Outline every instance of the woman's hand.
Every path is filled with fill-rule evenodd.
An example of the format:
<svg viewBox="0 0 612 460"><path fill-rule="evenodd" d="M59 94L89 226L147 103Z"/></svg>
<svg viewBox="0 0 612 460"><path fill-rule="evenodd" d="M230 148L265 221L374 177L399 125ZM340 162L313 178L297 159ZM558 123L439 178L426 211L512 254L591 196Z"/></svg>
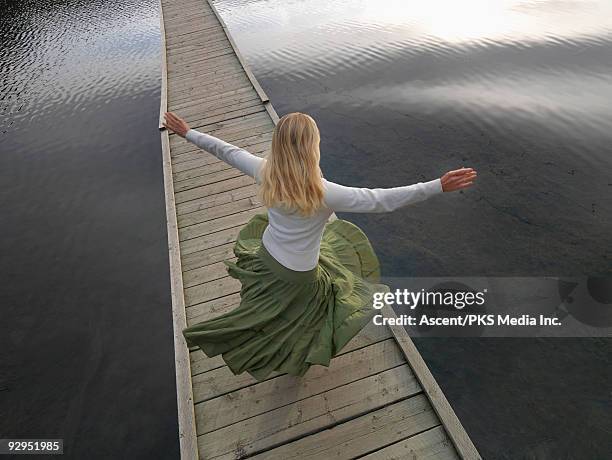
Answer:
<svg viewBox="0 0 612 460"><path fill-rule="evenodd" d="M448 172L441 177L442 188L444 192L450 192L460 190L471 186L476 178L477 174L476 171L471 168L462 168Z"/></svg>
<svg viewBox="0 0 612 460"><path fill-rule="evenodd" d="M177 134L182 137L185 137L190 128L188 124L181 118L172 112L166 112L164 115L164 121L163 126Z"/></svg>

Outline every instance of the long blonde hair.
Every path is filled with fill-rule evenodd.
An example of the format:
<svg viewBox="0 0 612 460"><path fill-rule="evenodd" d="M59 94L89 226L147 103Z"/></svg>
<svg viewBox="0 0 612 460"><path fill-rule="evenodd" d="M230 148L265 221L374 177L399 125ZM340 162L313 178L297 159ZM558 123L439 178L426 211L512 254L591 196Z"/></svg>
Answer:
<svg viewBox="0 0 612 460"><path fill-rule="evenodd" d="M296 210L306 216L314 214L323 204L323 198L324 194L321 169L319 165L320 155L319 145L320 141L320 136L318 128L314 120L308 115L297 112L282 116L273 131L271 152L261 170L260 200L267 207L279 207Z"/></svg>

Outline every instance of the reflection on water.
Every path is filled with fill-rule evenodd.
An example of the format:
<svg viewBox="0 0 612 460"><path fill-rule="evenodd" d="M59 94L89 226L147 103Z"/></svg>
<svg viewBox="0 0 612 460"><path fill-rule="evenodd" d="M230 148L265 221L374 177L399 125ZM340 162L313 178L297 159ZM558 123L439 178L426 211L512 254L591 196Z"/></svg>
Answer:
<svg viewBox="0 0 612 460"><path fill-rule="evenodd" d="M0 377L0 432L6 437L64 437L66 458L133 458L178 456L172 339L159 136L156 129L159 106L159 33L158 2L150 0L129 2L65 1L2 2L0 21L0 175L2 307Z"/></svg>
<svg viewBox="0 0 612 460"><path fill-rule="evenodd" d="M612 105L612 2L602 1L434 0L430 1L318 0L216 1L243 53L280 114L299 110L313 114L322 131L322 166L326 177L348 185L395 186L436 177L446 170L466 164L479 170L478 187L465 193L445 196L391 214L342 216L362 226L373 242L387 276L578 275L611 274L612 222ZM603 408L610 405L605 382L610 370L610 342L604 339L563 341L463 340L419 341L420 348L486 458L586 458L611 457L605 433L612 428ZM587 425L603 429L584 435Z"/></svg>
<svg viewBox="0 0 612 460"><path fill-rule="evenodd" d="M347 184L392 186L435 177L444 171L467 163L480 171L478 188L462 195L447 197L390 215L351 217L366 228L386 262L386 273L393 276L450 274L543 275L595 274L609 272L612 242L611 168L612 164L612 109L608 103L612 94L612 2L435 1L431 2L315 1L218 2L252 67L270 93L279 112L299 110L314 114L323 132L322 165L328 177Z"/></svg>
<svg viewBox="0 0 612 460"><path fill-rule="evenodd" d="M355 98L358 104L369 102L395 109L432 115L441 110L451 110L486 130L501 131L512 120L538 124L539 128L566 135L566 130L574 131L583 140L595 139L576 151L585 161L608 160L605 143L595 142L607 138L611 107L607 103L612 85L609 42L612 37L612 2L505 1L474 0L463 2L437 1L413 2L397 1L340 1L283 2L283 12L278 14L278 2L222 2L232 20L232 27L241 38L241 45L262 78L286 79L290 81L319 79L324 93L338 90L343 98ZM324 107L333 107L337 102L332 96Z"/></svg>

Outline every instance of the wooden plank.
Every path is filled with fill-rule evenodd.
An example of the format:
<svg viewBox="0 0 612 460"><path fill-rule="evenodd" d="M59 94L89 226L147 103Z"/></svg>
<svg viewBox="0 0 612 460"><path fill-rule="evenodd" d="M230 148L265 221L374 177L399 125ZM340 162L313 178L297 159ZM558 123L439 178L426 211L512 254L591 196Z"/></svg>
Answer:
<svg viewBox="0 0 612 460"><path fill-rule="evenodd" d="M221 91L248 90L251 86L246 78L240 79L233 79L225 82L221 81L208 85L204 84L200 85L196 85L186 88L181 88L176 90L169 88L168 92L175 102L180 103L190 100L194 100L207 94L211 91L216 91L223 92Z"/></svg>
<svg viewBox="0 0 612 460"><path fill-rule="evenodd" d="M477 450L430 371L404 327L397 325L391 325L391 330L407 360L422 386L440 420L447 431L459 455L463 459L481 459ZM386 305L383 309L383 315L388 318L397 318L391 306Z"/></svg>
<svg viewBox="0 0 612 460"><path fill-rule="evenodd" d="M229 134L225 137L226 141L233 144L246 149L253 148L252 146L257 144L261 147L261 143L266 142L264 151L269 151L270 147L269 139L272 137L272 130L267 124L262 124L258 126L247 126L238 131ZM189 161L197 159L199 155L193 155L195 153L201 153L205 151L186 141L176 148L177 152L172 157L173 166L182 161ZM206 133L212 135L218 135L210 126L206 129ZM180 156L187 153L193 154L190 156L180 157ZM220 161L216 158L211 158L211 162ZM257 123L253 120L252 124Z"/></svg>
<svg viewBox="0 0 612 460"><path fill-rule="evenodd" d="M243 104L240 108L222 113L218 113L206 114L199 117L194 116L192 117L187 117L192 125L198 125L205 132L207 126L218 122L230 120L243 116L258 113L265 113L265 108L260 104L254 104L251 102Z"/></svg>
<svg viewBox="0 0 612 460"><path fill-rule="evenodd" d="M166 14L168 14L167 11L170 11L170 16L183 13L192 9L196 9L204 14L209 14L209 8L205 7L200 0L192 0L188 1L182 0L181 1L171 2L166 2Z"/></svg>
<svg viewBox="0 0 612 460"><path fill-rule="evenodd" d="M240 302L240 297L238 293L235 293L221 298L187 307L186 312L188 323L190 325L216 317L229 311L238 306Z"/></svg>
<svg viewBox="0 0 612 460"><path fill-rule="evenodd" d="M442 426L438 426L413 436L387 447L363 457L362 460L390 460L413 459L423 459L428 458L438 460L455 460L459 458L451 442ZM201 441L199 436L198 441L200 447Z"/></svg>
<svg viewBox="0 0 612 460"><path fill-rule="evenodd" d="M163 115L167 109L167 63L165 51L165 36L163 6L161 0L159 5L162 52L162 85L160 107L160 121L163 168L165 202L166 208L170 274L174 350L175 354L175 372L176 382L178 430L180 454L182 460L195 460L199 458L198 451L193 400L189 351L182 335L182 331L186 326L186 314L182 278L181 259L178 235L178 227L174 197L172 169L170 153L170 144L168 132L163 127Z"/></svg>
<svg viewBox="0 0 612 460"><path fill-rule="evenodd" d="M223 27L217 22L213 16L207 14L199 13L193 10L182 13L189 16L177 16L165 22L169 37L175 38L192 33L198 33L203 35L209 32L216 32Z"/></svg>
<svg viewBox="0 0 612 460"><path fill-rule="evenodd" d="M248 139L253 139L260 135L262 137L271 135L273 129L270 125L270 120L264 112L260 112L237 119L220 122L214 125L209 125L206 129L206 133L219 137L224 136L223 139L227 142L241 146ZM175 145L172 149L174 153L173 156L173 163L176 163L175 157L179 155L199 149L187 140L181 138L176 140ZM267 120L261 120L265 116ZM198 129L196 126L192 129Z"/></svg>
<svg viewBox="0 0 612 460"><path fill-rule="evenodd" d="M226 169L219 164L224 163L227 167L232 167L205 151L196 147L197 150L186 152L187 157L178 157L173 158L173 166L178 169L173 173L177 181L185 180L215 172L215 168ZM264 158L269 154L269 142L265 141L247 145L241 147L242 141L234 144L257 156ZM207 168L211 168L211 172L207 172Z"/></svg>
<svg viewBox="0 0 612 460"><path fill-rule="evenodd" d="M227 40L222 27L219 23L219 28L212 30L195 32L190 34L178 36L172 36L166 40L166 45L170 51L177 45L183 43L189 43L189 42L205 40L207 39L211 41L223 40L227 41Z"/></svg>
<svg viewBox="0 0 612 460"><path fill-rule="evenodd" d="M178 45L184 43L197 42L205 44L208 42L213 42L221 40L228 41L223 32L223 28L219 23L218 27L213 28L209 28L205 31L199 29L195 32L177 36L171 35L166 41L166 45L170 51ZM185 22L176 22L172 25L178 25L185 24ZM212 25L215 23L210 23L208 24Z"/></svg>
<svg viewBox="0 0 612 460"><path fill-rule="evenodd" d="M240 281L226 275L226 276L218 279L191 287L185 288L185 305L189 306L212 300L232 294L240 292L241 286Z"/></svg>
<svg viewBox="0 0 612 460"><path fill-rule="evenodd" d="M197 32L189 34L173 37L169 40L167 40L166 45L169 52L171 52L181 47L181 45L193 43L205 46L208 44L219 42L228 42L224 34L222 27L217 28L211 29L205 32Z"/></svg>
<svg viewBox="0 0 612 460"><path fill-rule="evenodd" d="M207 104L227 102L230 104L245 97L251 97L255 92L253 88L243 88L241 89L212 94L205 94L196 99L182 102L170 103L174 111L197 106L204 110ZM211 75L213 76L218 75L231 74L228 72L237 72L227 65L222 67L216 67L212 69L200 71L196 70L190 71L198 73L204 79ZM185 73L174 77L180 80L193 78L193 74Z"/></svg>
<svg viewBox="0 0 612 460"><path fill-rule="evenodd" d="M161 134L162 142L164 185L166 207L171 289L174 348L175 352L175 363L180 451L182 459L198 459L193 401L189 353L182 335L182 330L186 325L186 315L184 303L180 254L179 250L178 231L174 201L168 133L164 130Z"/></svg>
<svg viewBox="0 0 612 460"><path fill-rule="evenodd" d="M175 67L179 68L186 64L199 63L198 65L204 64L208 65L212 62L209 60L217 56L225 56L232 57L232 51L230 47L222 43L216 45L212 45L207 48L201 48L189 49L185 46L180 49L175 50L169 54L169 60L172 60ZM186 83L184 81L176 80L176 84ZM201 84L207 81L200 79ZM195 76L191 79L198 80Z"/></svg>
<svg viewBox="0 0 612 460"><path fill-rule="evenodd" d="M186 142L187 143L181 143L176 149L177 153L172 155L173 169L175 173L181 172L187 169L191 169L195 167L222 162L219 158L194 144ZM205 162L201 162L197 165L197 160L206 160ZM237 143L233 143L236 144L241 143L241 140ZM179 164L181 163L187 163L185 164Z"/></svg>
<svg viewBox="0 0 612 460"><path fill-rule="evenodd" d="M236 61L235 57L228 53L217 57L201 60L199 55L195 55L197 59L188 58L182 54L182 50L188 45L181 45L181 47L170 53L185 62L173 68L170 74L172 81L176 78L176 83L181 83L188 79L206 81L200 77L207 73L232 70L236 74L243 73L242 69L236 68L240 65ZM203 52L202 56L206 55L209 51L208 49L198 48ZM221 42L215 46L221 48Z"/></svg>
<svg viewBox="0 0 612 460"><path fill-rule="evenodd" d="M246 210L241 211L225 216L180 228L179 226L179 240L183 241L206 235L230 228L237 225L246 224L253 216L266 212L266 208L262 206L252 206Z"/></svg>
<svg viewBox="0 0 612 460"><path fill-rule="evenodd" d="M170 69L168 74L170 78L174 78L176 76L183 76L187 74L194 74L198 72L204 73L225 68L231 65L236 65L236 61L235 56L229 55L224 55L209 59L204 62L193 62L185 64L181 66Z"/></svg>
<svg viewBox="0 0 612 460"><path fill-rule="evenodd" d="M171 15L166 21L167 24L174 26L173 31L180 31L183 26L191 24L218 24L213 15L209 11L205 11L202 7L202 5L183 5L182 9L175 11L171 11Z"/></svg>
<svg viewBox="0 0 612 460"><path fill-rule="evenodd" d="M200 45L195 45L184 44L179 47L175 47L170 54L173 59L191 61L191 59L195 57L197 58L218 51L231 49L231 45L226 41L217 41L213 42L207 42L206 46Z"/></svg>
<svg viewBox="0 0 612 460"><path fill-rule="evenodd" d="M218 23L212 15L203 13L200 9L186 9L178 13L166 20L166 24L171 34L174 32L180 32L187 27L195 25L199 25L198 30L203 30L200 28L210 25L217 25Z"/></svg>
<svg viewBox="0 0 612 460"><path fill-rule="evenodd" d="M200 349L196 349L190 353L190 356L192 373L196 374L206 372L215 368L222 367L224 363L220 357L210 358L205 355Z"/></svg>
<svg viewBox="0 0 612 460"><path fill-rule="evenodd" d="M188 20L195 17L199 18L208 16L209 17L211 16L203 12L200 4L196 3L191 4L187 3L181 2L181 9L172 10L168 11L168 7L166 7L166 13L164 19L166 23L174 23Z"/></svg>
<svg viewBox="0 0 612 460"><path fill-rule="evenodd" d="M223 56L234 56L235 54L232 49L223 49L225 50L203 53L199 56L192 57L188 59L178 56L174 58L170 56L168 60L169 64L174 66L178 65L199 64L206 64L211 62L215 58Z"/></svg>
<svg viewBox="0 0 612 460"><path fill-rule="evenodd" d="M203 95L210 91L227 91L239 89L246 89L251 86L248 79L244 78L241 80L235 80L224 82L214 83L216 84L208 86L206 85L196 86L186 89L180 89L175 91L170 87L168 91L169 97L172 97L174 101L178 101L182 102Z"/></svg>
<svg viewBox="0 0 612 460"><path fill-rule="evenodd" d="M266 212L266 208L260 205L252 205L245 210L240 211L214 219L183 227L179 227L179 237L180 241L184 241L203 236L240 225L246 224L251 218L257 214L261 214Z"/></svg>
<svg viewBox="0 0 612 460"><path fill-rule="evenodd" d="M239 139L225 141L245 149L253 153L261 153L263 157L269 152L271 147L270 142L272 137L272 133L269 128L264 126L261 130L262 132L255 133L249 132L242 132ZM189 153L196 153L200 154L205 151L193 144L188 147L190 148L185 147L175 154L172 158L173 165L183 161L190 161L202 157L202 155L198 155L189 157L182 157L180 156ZM222 161L215 157L211 157L211 163L213 162Z"/></svg>
<svg viewBox="0 0 612 460"><path fill-rule="evenodd" d="M223 165L224 162L202 149L186 152L181 154L176 157L172 158L174 173L174 177L181 177L175 182L184 182L188 180L197 185L193 180L203 176L209 176L219 174L223 171L230 168ZM258 152L256 153L264 156L267 152ZM186 190L194 187L185 187ZM253 179L251 183L256 183ZM210 171L206 170L210 167Z"/></svg>
<svg viewBox="0 0 612 460"><path fill-rule="evenodd" d="M212 135L219 136L223 136L223 139L232 139L233 141L252 135L259 134L267 131L258 131L257 128L266 128L271 132L274 126L268 115L264 113L259 113L242 117L228 121L218 123L207 128L207 132ZM187 147L192 148L192 144L180 136L172 135L170 140L173 153L175 149L181 150Z"/></svg>
<svg viewBox="0 0 612 460"><path fill-rule="evenodd" d="M172 157L173 168L174 174L196 168L217 163L222 161L213 155L194 145L192 150L182 152Z"/></svg>
<svg viewBox="0 0 612 460"><path fill-rule="evenodd" d="M175 170L174 174L186 173L191 170L200 170L204 171L204 167L208 166L212 166L223 162L206 151L196 147L196 149L182 153L172 158L173 166ZM269 143L266 141L255 144L249 145L241 148L243 148L253 154L262 157L266 157L269 152ZM243 142L234 143L239 147Z"/></svg>
<svg viewBox="0 0 612 460"><path fill-rule="evenodd" d="M192 168L182 171L173 174L176 189L183 187L182 183L187 183L201 177L209 175L232 168L232 166L222 161L219 161L204 165ZM187 189L190 187L186 187L183 189Z"/></svg>
<svg viewBox="0 0 612 460"><path fill-rule="evenodd" d="M328 430L324 430L252 457L252 459L281 460L298 459L302 460L313 459L332 459L344 460L353 459L376 450L376 446L387 445L406 437L436 426L439 422L426 397L421 394L398 402L338 425Z"/></svg>
<svg viewBox="0 0 612 460"><path fill-rule="evenodd" d="M175 182L176 190L177 193L193 189L235 177L239 177L243 175L240 171L234 168L225 168L212 173L179 182Z"/></svg>
<svg viewBox="0 0 612 460"><path fill-rule="evenodd" d="M191 103L180 108L180 113L182 117L189 116L200 115L202 111L216 111L235 107L250 101L258 101L261 106L261 104L258 100L255 93L250 91L239 95L236 98L230 99L211 101L207 101L206 104L198 103Z"/></svg>
<svg viewBox="0 0 612 460"><path fill-rule="evenodd" d="M230 112L238 109L247 102L248 102L252 105L258 104L263 110L263 106L256 96L255 91L249 91L235 98L215 101L208 101L204 104L200 103L188 105L182 108L180 112L182 117L186 119L196 120L200 119L196 117L205 118L214 114L223 114L223 110ZM221 81L228 76L222 76L218 78ZM232 79L227 79L229 84Z"/></svg>
<svg viewBox="0 0 612 460"><path fill-rule="evenodd" d="M269 98L251 71L245 60L241 54L227 26L222 17L219 13L216 7L213 2L208 1L210 7L216 16L218 20L222 26L235 53L238 59L242 65L248 77L251 81L253 85L260 97L263 102L268 102Z"/></svg>
<svg viewBox="0 0 612 460"><path fill-rule="evenodd" d="M207 127L208 132L221 136L222 135L227 138L231 138L238 140L259 134L270 133L274 130L274 126L269 117L266 113L258 113L241 117L225 122L220 122L212 126Z"/></svg>
<svg viewBox="0 0 612 460"><path fill-rule="evenodd" d="M180 49L175 50L169 54L170 59L174 62L175 65L180 65L183 63L201 60L207 56L216 55L220 53L225 54L231 54L231 47L227 44L220 42L218 44L207 46L209 47L192 47L189 50L189 47L185 46Z"/></svg>
<svg viewBox="0 0 612 460"><path fill-rule="evenodd" d="M257 207L261 207L261 204L252 196L243 199L231 202L228 204L212 207L202 211L191 213L178 217L179 227L185 227L213 220L222 217L224 217Z"/></svg>
<svg viewBox="0 0 612 460"><path fill-rule="evenodd" d="M304 377L295 377L284 374L259 382L246 373L234 376L227 367L217 369L193 376L193 387L198 435L206 433L274 409L347 384L401 365L405 362L400 350L392 338L339 356L331 361L329 368L322 366L313 366Z"/></svg>
<svg viewBox="0 0 612 460"><path fill-rule="evenodd" d="M248 197L254 197L258 192L258 188L256 184L250 183L244 186L222 192L218 194L191 201L184 203L177 207L177 213L179 217L190 213L204 210L213 207L229 203ZM258 201L255 197L254 199L254 201Z"/></svg>
<svg viewBox="0 0 612 460"><path fill-rule="evenodd" d="M183 14L192 10L196 10L204 14L208 14L209 8L203 7L201 0L196 0L188 1L183 0L175 2L166 2L165 10L165 16L173 17L177 15Z"/></svg>
<svg viewBox="0 0 612 460"><path fill-rule="evenodd" d="M277 113L273 107L270 101L268 101L264 103L265 108L268 113L274 124L275 126L279 121L279 117Z"/></svg>
<svg viewBox="0 0 612 460"><path fill-rule="evenodd" d="M238 234L243 225L241 225L218 232L207 235L182 242L180 246L182 256L196 252L208 249L226 244L226 243L235 242Z"/></svg>
<svg viewBox="0 0 612 460"><path fill-rule="evenodd" d="M210 78L203 81L188 80L169 87L169 93L174 95L178 101L183 95L183 93L195 94L196 96L209 94L211 90L216 91L222 91L224 90L231 91L235 88L248 90L249 87L244 83L249 81L243 75L237 74L231 75L221 75L216 78ZM190 115L205 115L205 107L200 105L200 113L190 113ZM240 100L235 101L225 100L229 108ZM256 96L253 90L251 94Z"/></svg>
<svg viewBox="0 0 612 460"><path fill-rule="evenodd" d="M312 433L327 429L390 404L417 394L422 390L407 364L382 372L307 398L301 401L281 407L198 437L198 444L201 452L206 452L207 458L232 459L260 453L288 442L296 440Z"/></svg>
<svg viewBox="0 0 612 460"><path fill-rule="evenodd" d="M233 249L233 242L207 250L197 251L197 252L185 255L182 258L182 263L183 273L187 273L188 271L197 269L213 263L232 258L234 256Z"/></svg>
<svg viewBox="0 0 612 460"><path fill-rule="evenodd" d="M201 69L187 69L183 72L173 77L173 81L175 81L175 87L178 88L194 81L207 82L214 81L218 81L222 78L235 78L241 75L241 70L237 69L230 65ZM232 101L227 97L220 98L215 96L223 93L210 93L210 92L200 96L200 100L215 99L220 102L223 101ZM175 106L191 106L200 104L194 101L180 102L175 103ZM251 88L253 94L257 96L255 91ZM249 89L239 91L250 92Z"/></svg>
<svg viewBox="0 0 612 460"><path fill-rule="evenodd" d="M169 78L190 76L195 79L199 74L203 75L212 72L231 68L233 66L237 65L235 57L230 54L209 59L204 62L193 62L187 63L175 68L169 69ZM214 96L220 93L215 93L210 96Z"/></svg>
<svg viewBox="0 0 612 460"><path fill-rule="evenodd" d="M172 36L177 33L179 33L183 30L185 26L201 23L199 25L219 23L211 19L211 15L206 13L202 10L201 5L184 5L182 9L178 10L171 10L170 12L166 11L166 16L171 15L166 17L165 21L169 35Z"/></svg>
<svg viewBox="0 0 612 460"><path fill-rule="evenodd" d="M184 17L189 17L196 14L200 16L210 16L206 9L203 9L201 4L196 2L186 2L180 1L175 3L166 2L164 17L166 21L176 21Z"/></svg>
<svg viewBox="0 0 612 460"><path fill-rule="evenodd" d="M187 36L188 37L194 34L205 35L206 32L218 32L222 27L208 16L197 13L195 13L189 17L178 17L172 20L166 21L166 28L168 35L174 39Z"/></svg>
<svg viewBox="0 0 612 460"><path fill-rule="evenodd" d="M176 18L187 17L191 15L195 14L195 12L200 15L206 17L211 17L209 8L203 7L202 3L196 2L185 2L181 0L175 3L169 4L166 7L165 18L166 16L168 21L172 20Z"/></svg>
<svg viewBox="0 0 612 460"><path fill-rule="evenodd" d="M191 34L201 32L214 31L218 30L219 24L202 22L202 26L194 25L189 26L191 27L181 26L174 26L170 28L169 32L172 37L177 37Z"/></svg>
<svg viewBox="0 0 612 460"><path fill-rule="evenodd" d="M220 193L247 185L253 184L254 182L253 178L241 174L241 176L213 183L174 194L176 203L183 203L200 198Z"/></svg>
<svg viewBox="0 0 612 460"><path fill-rule="evenodd" d="M183 272L183 284L186 288L194 286L223 278L223 277L227 276L225 263L221 262L210 264L194 270ZM234 257L224 260L234 261L238 260Z"/></svg>
<svg viewBox="0 0 612 460"><path fill-rule="evenodd" d="M183 49L186 46L196 46L200 49L207 49L208 46L224 43L229 44L229 42L224 33L222 27L217 32L186 35L179 37L171 42L167 42L167 51L172 52Z"/></svg>
<svg viewBox="0 0 612 460"><path fill-rule="evenodd" d="M249 128L234 135L226 137L226 141L248 151L263 157L269 153L271 147L270 142L272 134L268 126L260 126L262 127ZM181 145L182 148L176 154L172 156L172 161L175 172L179 172L185 169L187 165L179 165L178 163L206 158L210 160L207 164L211 164L221 160L209 153L194 144ZM235 140L230 138L235 136Z"/></svg>

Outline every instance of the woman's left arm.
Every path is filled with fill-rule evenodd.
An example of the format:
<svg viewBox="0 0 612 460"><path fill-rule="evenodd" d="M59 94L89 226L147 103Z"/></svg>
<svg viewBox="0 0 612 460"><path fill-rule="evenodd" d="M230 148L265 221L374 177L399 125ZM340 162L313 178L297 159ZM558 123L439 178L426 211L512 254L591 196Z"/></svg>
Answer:
<svg viewBox="0 0 612 460"><path fill-rule="evenodd" d="M171 112L167 112L165 116L164 126L200 148L207 151L223 161L238 169L242 172L256 179L265 159L252 154L245 150L213 136L191 129L185 121Z"/></svg>

